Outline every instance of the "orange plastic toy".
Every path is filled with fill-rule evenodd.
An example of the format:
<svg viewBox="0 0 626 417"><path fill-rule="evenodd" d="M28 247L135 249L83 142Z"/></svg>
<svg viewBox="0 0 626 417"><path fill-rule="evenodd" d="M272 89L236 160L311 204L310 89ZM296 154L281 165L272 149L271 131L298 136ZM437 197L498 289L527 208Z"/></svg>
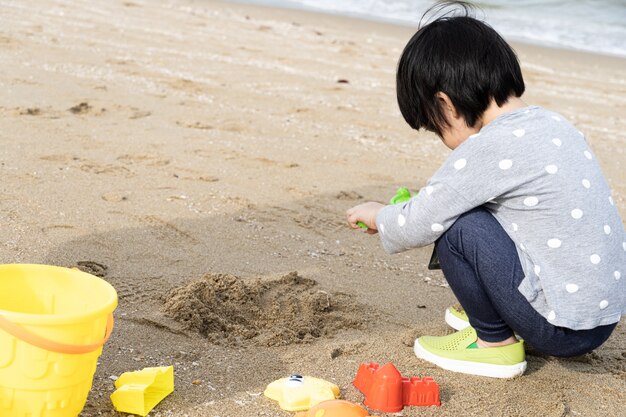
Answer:
<svg viewBox="0 0 626 417"><path fill-rule="evenodd" d="M389 363L381 367L376 363L362 363L359 368L353 384L366 396L364 403L369 408L389 413L401 411L406 406L429 406L433 405L440 406L440 400L439 385L430 377L419 378L415 377L410 378L402 376L394 365Z"/></svg>
<svg viewBox="0 0 626 417"><path fill-rule="evenodd" d="M328 400L320 403L310 409L306 412L302 412L295 415L295 417L376 417L374 416L369 416L369 414L363 407L345 400Z"/></svg>

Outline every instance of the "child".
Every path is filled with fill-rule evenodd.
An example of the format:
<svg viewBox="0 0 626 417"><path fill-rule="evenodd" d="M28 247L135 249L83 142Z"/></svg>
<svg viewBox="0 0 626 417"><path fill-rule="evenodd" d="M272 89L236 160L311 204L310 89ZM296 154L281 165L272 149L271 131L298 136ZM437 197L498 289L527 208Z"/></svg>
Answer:
<svg viewBox="0 0 626 417"><path fill-rule="evenodd" d="M600 346L610 335L623 313L625 299L626 245L624 227L597 160L580 132L560 115L537 106L529 106L521 100L525 86L515 52L490 26L472 17L466 3L458 3L465 9L462 15L444 15L421 27L404 48L397 70L397 96L402 116L411 127L435 132L452 152L420 192L407 203L387 206L370 201L347 210L348 223L357 230L359 221L367 224L369 233L379 233L384 249L391 254L434 243L442 271L464 310L447 309L446 321L460 331L441 337L422 336L415 341L414 354L447 370L492 377L510 378L522 375L526 368L524 341L547 355L567 357L584 354Z"/></svg>

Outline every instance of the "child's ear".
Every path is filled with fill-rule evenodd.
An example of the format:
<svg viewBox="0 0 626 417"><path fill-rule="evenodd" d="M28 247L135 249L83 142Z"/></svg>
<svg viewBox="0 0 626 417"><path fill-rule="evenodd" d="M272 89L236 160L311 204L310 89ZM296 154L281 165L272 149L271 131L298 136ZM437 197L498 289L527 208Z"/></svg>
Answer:
<svg viewBox="0 0 626 417"><path fill-rule="evenodd" d="M457 119L460 117L456 109L449 96L445 93L441 92L436 92L436 96L440 101L441 108L443 109L448 119L448 120Z"/></svg>

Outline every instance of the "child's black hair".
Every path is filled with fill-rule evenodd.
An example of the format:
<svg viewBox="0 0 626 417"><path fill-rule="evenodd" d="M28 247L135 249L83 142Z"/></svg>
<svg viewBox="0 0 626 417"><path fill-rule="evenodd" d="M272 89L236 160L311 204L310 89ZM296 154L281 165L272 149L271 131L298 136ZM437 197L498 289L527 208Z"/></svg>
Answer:
<svg viewBox="0 0 626 417"><path fill-rule="evenodd" d="M402 114L407 123L416 130L423 128L442 136L442 131L448 124L443 112L442 101L436 96L439 91L449 96L456 109L465 119L468 126L475 126L493 98L500 107L512 96L520 97L525 89L520 67L514 51L498 33L487 24L474 17L474 6L465 2L447 1L438 3L425 13L421 20L435 13L440 16L420 27L407 44L399 61L396 78L397 99Z"/></svg>

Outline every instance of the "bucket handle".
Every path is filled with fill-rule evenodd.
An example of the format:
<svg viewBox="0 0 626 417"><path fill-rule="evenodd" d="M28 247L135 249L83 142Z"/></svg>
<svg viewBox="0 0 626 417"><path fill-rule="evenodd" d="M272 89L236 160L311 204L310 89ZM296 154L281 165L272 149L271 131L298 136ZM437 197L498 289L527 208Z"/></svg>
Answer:
<svg viewBox="0 0 626 417"><path fill-rule="evenodd" d="M92 352L102 347L109 338L112 332L114 324L113 314L111 313L107 319L106 330L104 338L94 343L83 345L74 345L61 343L53 341L38 335L27 330L21 326L9 321L0 314L0 328L9 334L23 341L39 348L53 352L64 354L83 354Z"/></svg>

